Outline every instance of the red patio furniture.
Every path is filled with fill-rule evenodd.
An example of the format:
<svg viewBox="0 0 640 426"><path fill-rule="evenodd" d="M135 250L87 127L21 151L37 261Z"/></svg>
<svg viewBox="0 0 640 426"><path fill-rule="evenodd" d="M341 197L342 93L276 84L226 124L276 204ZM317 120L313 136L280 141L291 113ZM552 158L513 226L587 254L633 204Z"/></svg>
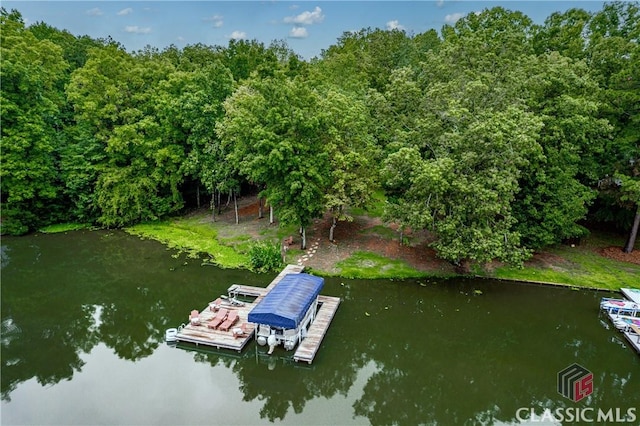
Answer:
<svg viewBox="0 0 640 426"><path fill-rule="evenodd" d="M247 323L242 323L241 325L232 329L233 337L235 338L239 338L244 336L248 334L250 330L250 325Z"/></svg>
<svg viewBox="0 0 640 426"><path fill-rule="evenodd" d="M221 298L217 298L215 301L209 302L209 309L212 311L217 311L219 310L221 306L222 300Z"/></svg>
<svg viewBox="0 0 640 426"><path fill-rule="evenodd" d="M228 313L229 313L229 310L225 308L219 308L218 312L214 318L212 320L207 323L207 327L212 329L216 329L226 318Z"/></svg>
<svg viewBox="0 0 640 426"><path fill-rule="evenodd" d="M219 325L219 329L223 331L229 331L229 330L235 323L239 318L238 312L234 310L233 310L231 311L230 311L225 321L223 322Z"/></svg>

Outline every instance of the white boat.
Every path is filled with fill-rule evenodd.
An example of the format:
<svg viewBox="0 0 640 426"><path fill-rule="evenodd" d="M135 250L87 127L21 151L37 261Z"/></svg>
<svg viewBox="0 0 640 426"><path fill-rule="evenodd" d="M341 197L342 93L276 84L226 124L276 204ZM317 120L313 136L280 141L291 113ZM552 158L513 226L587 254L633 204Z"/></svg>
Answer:
<svg viewBox="0 0 640 426"><path fill-rule="evenodd" d="M640 318L634 316L622 315L610 315L611 320L615 327L619 330L624 331L634 330L640 328Z"/></svg>
<svg viewBox="0 0 640 426"><path fill-rule="evenodd" d="M165 335L165 339L167 343L172 343L177 341L177 335L178 331L177 328L170 328L166 330Z"/></svg>
<svg viewBox="0 0 640 426"><path fill-rule="evenodd" d="M634 301L619 299L607 298L603 298L600 304L600 308L606 312L611 315L621 315L623 314L636 317L640 312L640 304Z"/></svg>

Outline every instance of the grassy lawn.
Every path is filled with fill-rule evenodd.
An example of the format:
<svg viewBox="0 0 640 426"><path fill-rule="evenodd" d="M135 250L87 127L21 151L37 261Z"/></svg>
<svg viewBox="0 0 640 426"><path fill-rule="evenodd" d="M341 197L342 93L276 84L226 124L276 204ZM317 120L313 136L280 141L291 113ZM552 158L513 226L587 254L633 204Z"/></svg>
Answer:
<svg viewBox="0 0 640 426"><path fill-rule="evenodd" d="M544 261L529 262L522 268L500 266L491 271L473 271L484 277L522 281L541 282L581 287L618 290L622 287L640 288L640 265L613 260L600 255L601 249L613 246L622 248L624 237L594 232L575 247L560 244L544 250ZM200 215L135 225L124 230L131 234L160 241L171 248L186 252L195 257L200 253L207 253L212 257L211 262L223 268L247 268L249 264L249 249L256 240L279 241L288 236L297 234L297 226L271 226L262 221L246 220L239 223L213 222ZM429 276L445 276L439 271L428 272L418 271L402 260L388 258L376 253L365 251L356 251L351 257L336 264L333 270L339 272L314 271L322 275L336 275L348 278L379 279L398 278L413 278ZM66 223L45 227L39 231L50 233L92 228L85 224ZM396 232L386 226L380 225L364 230L363 234L373 234L382 239L393 239L398 237ZM291 246L286 259L290 262L305 253L296 246ZM381 215L383 211L379 208L375 211L361 212L354 209L351 214ZM384 204L380 201L377 206Z"/></svg>
<svg viewBox="0 0 640 426"><path fill-rule="evenodd" d="M359 231L364 234L371 234L376 235L384 239L390 240L399 239L399 233L388 227L383 225L377 225L363 230Z"/></svg>
<svg viewBox="0 0 640 426"><path fill-rule="evenodd" d="M526 266L521 269L506 267L497 268L490 276L507 279L545 282L562 284L574 286L618 290L622 287L640 288L640 265L608 259L598 254L598 250L605 247L614 246L622 247L624 242L622 238L607 236L603 234L595 233L587 237L579 246L557 245L545 251L564 260L547 267L537 266Z"/></svg>
<svg viewBox="0 0 640 426"><path fill-rule="evenodd" d="M46 233L63 233L63 232L79 230L84 229L91 229L94 227L90 224L74 223L63 223L59 224L55 224L44 227L39 230L39 232Z"/></svg>
<svg viewBox="0 0 640 426"><path fill-rule="evenodd" d="M218 239L218 234L214 223L204 223L198 218L187 218L134 225L125 229L128 233L160 241L170 247L190 253L194 256L200 253L207 253L213 257L212 262L221 267L228 268L242 268L247 267L248 263L247 251L249 246L250 236L237 236L233 238L227 238L222 241Z"/></svg>
<svg viewBox="0 0 640 426"><path fill-rule="evenodd" d="M396 278L412 278L423 277L427 275L423 272L417 271L405 262L401 260L395 260L387 258L375 253L363 251L357 251L347 259L341 261L336 264L336 268L340 271L337 275L347 278L377 279Z"/></svg>

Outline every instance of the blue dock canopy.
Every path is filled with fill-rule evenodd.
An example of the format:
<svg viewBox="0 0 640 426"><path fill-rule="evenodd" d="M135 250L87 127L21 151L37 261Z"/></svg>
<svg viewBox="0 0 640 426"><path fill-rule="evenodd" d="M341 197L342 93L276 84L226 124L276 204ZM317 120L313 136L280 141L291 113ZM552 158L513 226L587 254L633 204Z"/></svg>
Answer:
<svg viewBox="0 0 640 426"><path fill-rule="evenodd" d="M248 315L248 321L253 323L264 324L274 327L286 329L293 329L297 328L311 305L319 294L324 284L323 278L303 273L286 274L253 309Z"/></svg>

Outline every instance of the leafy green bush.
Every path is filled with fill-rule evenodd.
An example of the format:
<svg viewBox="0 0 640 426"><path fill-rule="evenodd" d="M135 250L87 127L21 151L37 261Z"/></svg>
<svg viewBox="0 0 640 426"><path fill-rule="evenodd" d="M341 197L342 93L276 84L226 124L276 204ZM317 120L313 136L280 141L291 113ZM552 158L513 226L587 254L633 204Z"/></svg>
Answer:
<svg viewBox="0 0 640 426"><path fill-rule="evenodd" d="M279 244L264 241L260 241L253 244L252 245L249 250L249 262L251 270L258 272L266 272L280 269L283 265Z"/></svg>

